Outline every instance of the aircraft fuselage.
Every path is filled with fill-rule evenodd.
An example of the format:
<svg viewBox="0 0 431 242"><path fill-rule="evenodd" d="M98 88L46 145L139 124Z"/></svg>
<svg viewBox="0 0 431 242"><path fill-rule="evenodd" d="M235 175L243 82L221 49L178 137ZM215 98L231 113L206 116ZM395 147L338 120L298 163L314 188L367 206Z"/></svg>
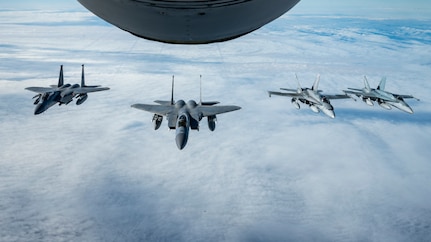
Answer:
<svg viewBox="0 0 431 242"><path fill-rule="evenodd" d="M303 98L298 100L308 105L312 111L317 113L321 111L326 115L332 118L335 118L335 114L333 106L330 103L326 98L318 93L318 92L308 88L304 88L300 93L301 93Z"/></svg>
<svg viewBox="0 0 431 242"><path fill-rule="evenodd" d="M365 100L364 100L367 104L372 105L371 101L375 101L379 103L379 104L382 108L390 110L392 106L399 109L399 110L412 114L413 112L412 108L401 98L400 97L398 98L393 94L392 93L376 89L370 89L372 90L367 93L372 93L375 98L369 98Z"/></svg>
<svg viewBox="0 0 431 242"><path fill-rule="evenodd" d="M60 87L59 87L57 91L52 92L41 95L37 101L37 105L34 113L35 115L43 113L45 111L57 103L59 103L59 105L66 104L70 103L77 94L73 92L75 88L76 89L80 87L80 85L78 84L70 85L72 84L66 84ZM82 100L81 103L83 102Z"/></svg>

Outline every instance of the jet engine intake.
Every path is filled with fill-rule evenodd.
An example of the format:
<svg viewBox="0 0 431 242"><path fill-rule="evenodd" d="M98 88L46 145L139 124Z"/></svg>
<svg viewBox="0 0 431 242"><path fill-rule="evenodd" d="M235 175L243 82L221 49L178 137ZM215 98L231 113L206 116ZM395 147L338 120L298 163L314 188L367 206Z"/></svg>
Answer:
<svg viewBox="0 0 431 242"><path fill-rule="evenodd" d="M216 115L211 115L213 116L208 116L207 119L208 123L208 127L210 131L214 131L216 127L216 119L217 121Z"/></svg>
<svg viewBox="0 0 431 242"><path fill-rule="evenodd" d="M37 95L33 97L33 99L36 98L35 102L34 100L34 105L37 105L39 102L42 96L41 94L37 94Z"/></svg>
<svg viewBox="0 0 431 242"><path fill-rule="evenodd" d="M152 121L154 126L154 130L155 130L159 129L161 125L163 120L163 116L156 114L154 114Z"/></svg>
<svg viewBox="0 0 431 242"><path fill-rule="evenodd" d="M86 94L80 94L79 93L78 98L76 102L76 105L80 105L86 101L88 97L88 95Z"/></svg>

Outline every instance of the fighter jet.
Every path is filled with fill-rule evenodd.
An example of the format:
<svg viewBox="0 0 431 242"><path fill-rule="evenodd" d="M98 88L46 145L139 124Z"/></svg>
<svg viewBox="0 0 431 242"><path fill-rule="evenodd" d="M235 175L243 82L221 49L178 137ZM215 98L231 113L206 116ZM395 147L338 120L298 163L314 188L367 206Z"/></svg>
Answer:
<svg viewBox="0 0 431 242"><path fill-rule="evenodd" d="M63 69L63 65L61 65L60 70L58 84L56 85L52 85L49 87L28 87L24 89L31 91L38 93L38 94L32 98L37 98L34 102L35 108L34 114L37 115L42 113L57 103L60 105L65 104L69 104L75 97L77 98L76 105L80 105L86 101L88 97L87 93L108 90L110 89L108 87L92 86L88 86L85 84L84 71L84 65L82 65L81 85L77 84L64 84Z"/></svg>
<svg viewBox="0 0 431 242"><path fill-rule="evenodd" d="M153 119L154 128L155 130L159 129L163 120L163 116L167 117L169 130L176 129L176 138L175 138L177 147L181 150L186 146L188 139L190 129L195 130L199 130L199 122L205 117L207 117L208 126L211 131L215 131L217 117L215 115L238 110L242 107L236 106L214 106L220 102L202 102L202 93L199 103L197 103L193 100L188 101L187 103L183 100L174 101L174 76L172 79L172 86L171 101L164 101L158 100L154 101L158 105L150 104L133 104L131 107L154 113Z"/></svg>
<svg viewBox="0 0 431 242"><path fill-rule="evenodd" d="M394 94L385 90L386 81L386 77L382 78L377 88L371 88L365 75L364 78L364 83L365 87L361 89L353 88L347 88L350 90L342 90L350 97L356 101L355 96L359 98L364 102L370 106L374 105L373 101L378 103L381 107L388 110L392 109L391 106L395 107L403 111L408 113L413 114L413 109L403 100L406 98L413 98L418 101L420 100L410 95L406 95Z"/></svg>
<svg viewBox="0 0 431 242"><path fill-rule="evenodd" d="M99 17L123 30L142 38L168 43L179 44L201 44L231 40L251 32L257 29L279 17L288 11L297 4L300 0L120 0L78 0L82 5Z"/></svg>
<svg viewBox="0 0 431 242"><path fill-rule="evenodd" d="M272 94L273 95L285 96L292 97L291 102L296 109L300 109L300 102L309 106L309 107L313 112L318 113L321 111L325 114L331 118L335 118L334 109L329 100L332 99L341 99L348 98L348 96L344 94L333 94L335 95L322 94L322 90L318 90L318 86L320 81L320 75L318 75L311 89L309 88L302 88L299 83L297 76L295 75L298 82L298 89L279 88L282 90L287 91L287 92L268 91L270 98Z"/></svg>

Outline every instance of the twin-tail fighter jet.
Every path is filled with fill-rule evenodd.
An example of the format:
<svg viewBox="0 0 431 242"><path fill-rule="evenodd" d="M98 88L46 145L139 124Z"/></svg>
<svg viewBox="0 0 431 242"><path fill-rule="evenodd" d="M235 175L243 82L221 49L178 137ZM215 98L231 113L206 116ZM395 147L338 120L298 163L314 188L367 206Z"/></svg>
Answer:
<svg viewBox="0 0 431 242"><path fill-rule="evenodd" d="M344 94L334 94L330 95L326 94L322 94L322 90L318 90L318 86L320 81L320 75L318 75L312 87L313 88L302 88L299 83L297 76L295 75L298 82L298 89L279 88L282 90L287 91L287 92L268 91L269 96L274 95L284 96L291 97L291 102L296 109L300 109L300 102L309 106L309 107L313 112L318 113L321 111L325 114L331 118L335 118L334 109L330 102L330 99L341 99L348 98L348 96Z"/></svg>
<svg viewBox="0 0 431 242"><path fill-rule="evenodd" d="M84 65L82 65L81 85L77 84L64 84L63 69L63 65L61 65L58 83L57 85L52 85L49 87L28 87L24 89L31 91L38 93L38 94L32 98L36 98L33 105L37 105L33 114L37 115L42 113L57 103L60 105L64 104L68 104L76 97L77 99L76 104L79 105L85 102L88 97L87 93L108 90L110 89L108 87L92 86L88 86L85 84L84 71Z"/></svg>
<svg viewBox="0 0 431 242"><path fill-rule="evenodd" d="M413 114L413 110L403 99L409 98L413 98L419 101L419 99L414 97L411 95L406 95L396 94L386 91L385 92L386 78L384 77L382 78L377 88L371 88L365 75L364 77L364 83L365 87L361 89L353 88L347 88L350 90L343 90L347 95L356 101L355 96L359 98L364 102L370 106L374 106L373 101L378 103L381 107L388 110L392 109L391 106L395 107L403 111L408 113Z"/></svg>
<svg viewBox="0 0 431 242"><path fill-rule="evenodd" d="M176 129L176 146L181 150L186 146L190 129L195 130L199 130L199 123L203 117L207 117L208 126L211 131L214 131L216 126L216 115L241 109L241 107L232 105L226 106L214 106L220 102L215 101L213 102L202 102L202 94L199 103L197 103L193 100L188 101L187 103L183 100L174 101L174 76L172 79L172 86L171 101L166 101L156 100L154 102L159 104L133 104L131 107L149 112L154 113L153 120L155 130L159 129L163 120L163 116L167 117L169 129Z"/></svg>

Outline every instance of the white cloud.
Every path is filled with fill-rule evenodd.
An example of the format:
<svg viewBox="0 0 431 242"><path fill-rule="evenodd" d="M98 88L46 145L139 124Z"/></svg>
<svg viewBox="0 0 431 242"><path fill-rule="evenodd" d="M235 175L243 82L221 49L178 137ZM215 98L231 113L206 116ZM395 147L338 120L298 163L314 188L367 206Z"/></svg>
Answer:
<svg viewBox="0 0 431 242"><path fill-rule="evenodd" d="M70 19L65 26L45 24L28 25L27 15L0 12L0 19L10 19L2 24L2 42L0 46L0 183L0 240L85 240L89 241L162 240L190 241L207 240L249 241L312 240L428 240L430 232L430 181L429 146L431 139L429 98L430 56L429 38L422 21L377 22L367 19L336 19L320 17L288 16L244 37L225 43L196 46L167 45L139 39L109 25L88 21L88 13L66 14L56 13L57 18ZM304 108L295 111L288 99L277 97L268 98L266 91L286 87L296 88L294 73L298 73L302 86L311 86L317 73L321 74L321 88L332 94L348 87L362 87L362 75L367 75L372 85L376 85L382 76L388 76L387 90L415 94L421 101L408 100L416 114L410 115L397 110L389 111L348 100L333 101L337 118L333 120ZM168 130L165 122L159 131L152 130L151 114L130 108L132 103L149 103L157 99L170 99L170 76L176 75L175 99L199 99L199 74L203 75L203 99L242 106L242 110L218 116L216 132L210 132L203 121L201 131L191 133L187 147L182 152L176 149L173 131ZM110 91L91 94L84 105L53 106L41 116L33 116L32 94L23 89L28 86L56 84L59 65L64 64L66 81L79 82L81 63L86 64L87 83L112 87ZM35 15L47 16L45 11Z"/></svg>

